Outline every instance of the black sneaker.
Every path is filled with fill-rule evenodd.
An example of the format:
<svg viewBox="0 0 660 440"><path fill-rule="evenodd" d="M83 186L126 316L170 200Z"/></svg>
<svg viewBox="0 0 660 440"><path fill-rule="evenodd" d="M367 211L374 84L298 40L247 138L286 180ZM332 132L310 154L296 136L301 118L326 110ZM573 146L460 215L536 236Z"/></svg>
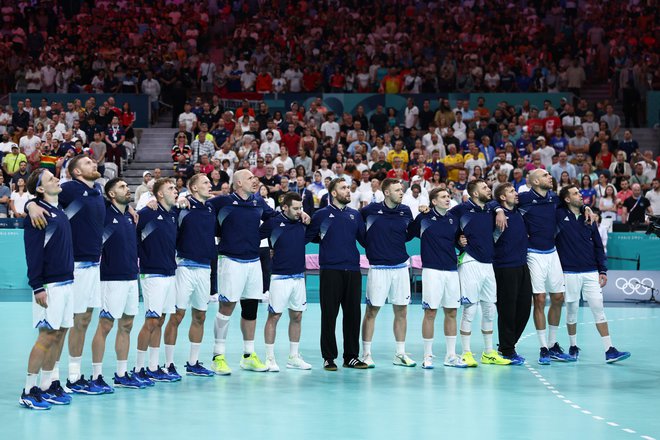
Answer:
<svg viewBox="0 0 660 440"><path fill-rule="evenodd" d="M353 359L345 360L345 361L343 365L344 368L363 369L367 369L370 367L366 363L362 361L357 358L351 358Z"/></svg>
<svg viewBox="0 0 660 440"><path fill-rule="evenodd" d="M338 368L334 360L324 360L324 364L323 366L324 370L329 371L337 371Z"/></svg>

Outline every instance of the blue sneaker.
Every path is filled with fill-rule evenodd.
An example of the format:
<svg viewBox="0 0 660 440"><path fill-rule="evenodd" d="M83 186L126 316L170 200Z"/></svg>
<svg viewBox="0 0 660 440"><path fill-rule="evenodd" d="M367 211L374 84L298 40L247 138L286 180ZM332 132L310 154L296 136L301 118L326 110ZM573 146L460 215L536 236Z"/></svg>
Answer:
<svg viewBox="0 0 660 440"><path fill-rule="evenodd" d="M94 379L89 382L91 383L98 387L102 389L104 394L110 394L114 393L114 388L105 382L102 375L99 375L97 379Z"/></svg>
<svg viewBox="0 0 660 440"><path fill-rule="evenodd" d="M577 360L564 352L557 342L553 346L549 348L549 356L551 360L559 362L574 362Z"/></svg>
<svg viewBox="0 0 660 440"><path fill-rule="evenodd" d="M173 382L173 380L171 376L165 371L159 367L158 367L156 371L152 371L148 368L145 369L146 375L152 380L156 382Z"/></svg>
<svg viewBox="0 0 660 440"><path fill-rule="evenodd" d="M575 359L576 362L579 358L580 348L576 346L570 346L569 349L569 355Z"/></svg>
<svg viewBox="0 0 660 440"><path fill-rule="evenodd" d="M206 377L211 377L215 375L214 372L204 367L203 364L198 361L193 365L191 365L187 362L185 366L187 375L199 376Z"/></svg>
<svg viewBox="0 0 660 440"><path fill-rule="evenodd" d="M50 386L48 390L42 391L42 398L46 401L54 405L67 405L71 403L72 397L65 393L61 386L60 381L53 381Z"/></svg>
<svg viewBox="0 0 660 440"><path fill-rule="evenodd" d="M148 375L146 371L147 370L146 368L142 368L141 370L136 372L134 367L132 373L132 377L133 379L147 387L151 387L155 385L155 383Z"/></svg>
<svg viewBox="0 0 660 440"><path fill-rule="evenodd" d="M616 348L612 347L611 347L607 350L606 355L606 362L608 363L612 363L620 361L627 359L631 356L631 352L619 352Z"/></svg>
<svg viewBox="0 0 660 440"><path fill-rule="evenodd" d="M540 352L538 363L541 365L550 365L551 361L549 352L548 348L544 347L541 347Z"/></svg>
<svg viewBox="0 0 660 440"><path fill-rule="evenodd" d="M124 388L139 389L143 389L147 386L141 382L133 376L132 376L127 373L120 377L115 372L113 382L115 387Z"/></svg>
<svg viewBox="0 0 660 440"><path fill-rule="evenodd" d="M72 383L67 379L66 386L74 392L72 393L91 395L99 395L104 394L104 390L93 383L93 381L87 381L82 374L81 376L76 382Z"/></svg>
<svg viewBox="0 0 660 440"><path fill-rule="evenodd" d="M506 356L502 355L503 358L508 360L511 361L511 365L520 366L518 365L523 365L525 362L525 358L524 358L520 356L516 353L512 354L514 355Z"/></svg>
<svg viewBox="0 0 660 440"><path fill-rule="evenodd" d="M172 362L170 365L166 367L164 365L163 369L170 377L172 382L179 381L182 379L181 375L177 372L176 368Z"/></svg>
<svg viewBox="0 0 660 440"><path fill-rule="evenodd" d="M35 410L48 410L52 408L52 404L43 399L42 392L37 386L31 388L29 393L27 395L23 389L23 391L19 400L19 404L24 407Z"/></svg>

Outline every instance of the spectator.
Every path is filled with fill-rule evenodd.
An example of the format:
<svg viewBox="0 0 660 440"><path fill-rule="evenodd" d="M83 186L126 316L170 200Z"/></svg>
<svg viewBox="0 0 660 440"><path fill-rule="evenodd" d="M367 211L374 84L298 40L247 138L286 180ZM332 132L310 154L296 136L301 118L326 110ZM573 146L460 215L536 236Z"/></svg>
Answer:
<svg viewBox="0 0 660 440"><path fill-rule="evenodd" d="M24 154L19 152L19 148L16 144L12 144L10 153L4 155L2 162L2 167L5 175L11 178L14 174L20 170L20 166L21 162L27 162L27 158Z"/></svg>
<svg viewBox="0 0 660 440"><path fill-rule="evenodd" d="M609 169L610 175L612 177L615 187L619 190L623 190L621 182L625 179L627 181L629 180L632 174L632 170L630 164L626 161L627 157L625 151L619 150L616 157L616 162L612 163Z"/></svg>
<svg viewBox="0 0 660 440"><path fill-rule="evenodd" d="M617 202L617 220L621 221L623 212L622 209L624 203L628 198L632 197L632 191L630 187L628 179L625 178L620 181L620 188L616 194Z"/></svg>
<svg viewBox="0 0 660 440"><path fill-rule="evenodd" d="M14 191L11 193L9 206L11 213L14 218L24 218L27 216L24 210L25 205L32 197L29 193L26 188L26 180L20 177L16 182Z"/></svg>
<svg viewBox="0 0 660 440"><path fill-rule="evenodd" d="M9 212L9 208L11 197L11 190L4 183L4 177L0 172L0 219L4 218L8 218Z"/></svg>
<svg viewBox="0 0 660 440"><path fill-rule="evenodd" d="M646 215L652 215L653 213L651 209L650 202L647 198L642 195L642 190L639 184L636 183L631 185L632 192L632 196L628 198L623 202L622 211L622 224L630 224L633 228L637 225L648 223L646 219Z"/></svg>
<svg viewBox="0 0 660 440"><path fill-rule="evenodd" d="M646 192L645 197L649 200L652 212L656 215L660 215L660 179L654 178L652 182L652 186L650 190Z"/></svg>

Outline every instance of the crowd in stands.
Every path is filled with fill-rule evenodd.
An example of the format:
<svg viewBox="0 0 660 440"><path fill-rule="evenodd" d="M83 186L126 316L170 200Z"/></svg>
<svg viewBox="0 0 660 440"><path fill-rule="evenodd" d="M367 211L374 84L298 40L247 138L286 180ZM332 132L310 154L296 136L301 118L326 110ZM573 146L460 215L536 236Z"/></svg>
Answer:
<svg viewBox="0 0 660 440"><path fill-rule="evenodd" d="M451 0L441 2L408 0L369 3L347 0L257 2L248 0L188 2L168 0L130 2L89 1L67 8L50 1L36 7L23 3L5 2L2 8L4 24L0 32L0 85L7 92L48 92L147 93L156 101L162 87L164 101L182 110L186 89L194 87L204 93L247 92L381 92L388 93L569 91L579 95L585 83L610 81L612 99L623 100L626 120L635 127L643 117L646 91L660 89L660 64L657 38L658 12L649 2L541 1L536 2ZM207 49L214 45L218 56L212 60Z"/></svg>
<svg viewBox="0 0 660 440"><path fill-rule="evenodd" d="M261 101L255 110L247 100L235 112L223 110L220 105L198 101L195 106L188 104L178 118L180 128L173 135L171 152L176 177L184 189L186 179L198 172L209 173L216 194L229 192L233 173L239 169L249 169L261 179L264 194L276 207L283 193L296 190L303 195L309 212L328 203L326 185L335 176L345 177L352 185L352 207L358 208L384 197L378 186L385 177L400 178L407 189L404 201L417 215L419 206L428 206L428 192L435 187L448 187L457 203L464 200L467 183L474 179L485 179L493 189L503 182L512 182L518 192L529 191L524 177L532 170L542 168L549 171L557 183L557 189L572 183L579 185L586 204L601 213L606 228L611 229L614 222L635 226L648 222L647 214L660 213L659 157L654 157L652 146L638 145L632 129L624 129L611 104L590 107L582 99L576 108L563 98L556 102L546 101L541 109L530 105L512 106L503 101L494 109L486 108L481 98L474 108L466 101L451 103L444 97L433 103L425 101L421 109L409 98L401 123L390 120L381 105L369 115L359 106L354 113L334 114L319 98L306 109L295 103L285 114L272 111ZM151 175L145 175L144 191Z"/></svg>

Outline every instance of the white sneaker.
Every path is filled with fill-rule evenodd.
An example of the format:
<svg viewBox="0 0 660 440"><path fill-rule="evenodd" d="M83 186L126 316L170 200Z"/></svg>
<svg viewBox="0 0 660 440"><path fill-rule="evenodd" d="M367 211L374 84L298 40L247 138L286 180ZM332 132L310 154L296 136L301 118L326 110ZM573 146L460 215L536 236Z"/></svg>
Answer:
<svg viewBox="0 0 660 440"><path fill-rule="evenodd" d="M422 368L425 369L434 369L433 360L434 356L432 355L426 355L424 358L422 365Z"/></svg>
<svg viewBox="0 0 660 440"><path fill-rule="evenodd" d="M461 368L467 368L467 364L462 360L461 356L455 355L448 356L450 355L446 356L444 362L444 366L450 367Z"/></svg>
<svg viewBox="0 0 660 440"><path fill-rule="evenodd" d="M362 360L366 365L367 363L368 368L375 368L375 364L372 358L371 353L366 353L368 354L365 354Z"/></svg>
<svg viewBox="0 0 660 440"><path fill-rule="evenodd" d="M272 372L277 372L281 371L275 360L273 357L267 357L266 360L265 365L267 369L267 371Z"/></svg>
<svg viewBox="0 0 660 440"><path fill-rule="evenodd" d="M293 369L308 370L312 369L312 365L304 361L304 360L301 354L297 354L289 357L287 363L287 368Z"/></svg>
<svg viewBox="0 0 660 440"><path fill-rule="evenodd" d="M416 366L416 362L409 357L406 353L402 353L404 354L396 354L393 360L393 364L399 366L409 367L413 367Z"/></svg>

